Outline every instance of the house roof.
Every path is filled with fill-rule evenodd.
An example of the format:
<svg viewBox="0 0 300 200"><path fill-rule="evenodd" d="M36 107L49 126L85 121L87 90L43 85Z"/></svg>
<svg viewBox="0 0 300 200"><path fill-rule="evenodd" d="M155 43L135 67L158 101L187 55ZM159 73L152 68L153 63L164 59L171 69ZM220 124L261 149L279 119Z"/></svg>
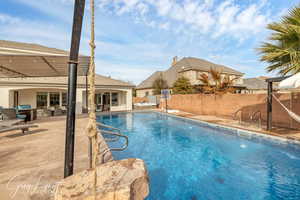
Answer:
<svg viewBox="0 0 300 200"><path fill-rule="evenodd" d="M15 78L0 78L0 85L48 85L63 85L63 86L68 84L68 78L69 77L66 76L62 77L35 77ZM134 85L124 81L113 79L109 77L104 76L97 74L95 77L95 85L99 87L100 86L110 86L129 87L134 87ZM86 81L85 76L78 76L77 79L77 84L80 85L85 85Z"/></svg>
<svg viewBox="0 0 300 200"><path fill-rule="evenodd" d="M157 71L152 74L146 79L140 83L137 87L139 89L153 88L152 87L152 85L155 80L160 76L162 76L164 79L163 72L161 71Z"/></svg>
<svg viewBox="0 0 300 200"><path fill-rule="evenodd" d="M258 77L259 78L249 78L243 79L243 84L247 89L254 90L267 90L268 86L268 83L264 80L262 78ZM277 85L275 84L273 85L274 89L277 89Z"/></svg>
<svg viewBox="0 0 300 200"><path fill-rule="evenodd" d="M68 68L69 52L67 51L35 44L10 41L0 40L0 77L28 77L61 76L66 76L68 73ZM79 58L78 75L85 75L86 70L89 65L89 57L80 55Z"/></svg>
<svg viewBox="0 0 300 200"><path fill-rule="evenodd" d="M178 65L181 67L181 71L194 70L205 71L209 72L211 68L220 71L220 72L230 74L242 76L244 74L240 72L229 67L227 67L223 65L216 64L206 60L198 58L191 57L187 57L182 59L174 65Z"/></svg>
<svg viewBox="0 0 300 200"><path fill-rule="evenodd" d="M24 43L12 41L0 40L0 55L49 55L64 56L68 56L69 54L69 52L62 50L48 47L37 44L31 43Z"/></svg>
<svg viewBox="0 0 300 200"><path fill-rule="evenodd" d="M152 85L155 79L159 77L160 74L165 80L166 80L169 87L172 86L179 76L179 73L187 70L191 70L208 71L212 68L220 71L224 73L241 76L244 74L240 72L228 67L210 62L203 59L196 58L192 57L184 57L175 64L165 71L157 71L155 72L149 77L145 80L140 83L137 87L137 89L153 88L152 87Z"/></svg>

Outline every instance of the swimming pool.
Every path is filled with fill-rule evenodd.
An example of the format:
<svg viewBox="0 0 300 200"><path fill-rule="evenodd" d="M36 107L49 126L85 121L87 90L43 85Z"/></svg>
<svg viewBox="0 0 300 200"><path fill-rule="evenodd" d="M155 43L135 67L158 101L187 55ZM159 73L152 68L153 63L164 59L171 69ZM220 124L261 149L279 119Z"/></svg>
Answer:
<svg viewBox="0 0 300 200"><path fill-rule="evenodd" d="M299 145L286 143L279 140L266 139L261 137L220 127L215 127L207 124L154 112L134 112L130 113L121 113L109 115L99 115L97 121L120 128L129 138L129 148L123 152L113 152L115 159L134 157L143 159L146 163L150 178L150 194L148 199L153 200L219 200L223 199L272 200L278 199L293 200L300 199L300 150Z"/></svg>

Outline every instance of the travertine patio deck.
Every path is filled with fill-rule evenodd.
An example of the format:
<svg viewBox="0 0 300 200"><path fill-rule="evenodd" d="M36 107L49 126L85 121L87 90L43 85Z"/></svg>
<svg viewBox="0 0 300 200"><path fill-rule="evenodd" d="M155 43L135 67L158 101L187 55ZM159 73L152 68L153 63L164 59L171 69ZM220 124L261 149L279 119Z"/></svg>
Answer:
<svg viewBox="0 0 300 200"><path fill-rule="evenodd" d="M33 199L48 199L49 188L43 188L46 190L39 194L35 194L35 187L52 187L56 186L48 184L54 184L63 178L64 166L65 131L65 117L54 117L36 121L34 122L40 126L37 128L33 128L25 134L22 134L21 131L14 131L0 134L0 199L7 200L11 199L18 200L27 200L32 193L36 197ZM86 115L82 115L77 117L76 126L75 155L75 165L74 163L75 172L78 172L88 168L88 140L85 134L88 119Z"/></svg>

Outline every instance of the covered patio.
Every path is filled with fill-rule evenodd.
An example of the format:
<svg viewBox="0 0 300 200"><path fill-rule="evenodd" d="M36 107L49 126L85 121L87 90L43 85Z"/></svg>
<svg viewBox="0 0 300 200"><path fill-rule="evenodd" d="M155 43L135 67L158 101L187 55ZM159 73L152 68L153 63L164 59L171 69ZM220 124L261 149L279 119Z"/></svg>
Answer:
<svg viewBox="0 0 300 200"><path fill-rule="evenodd" d="M36 44L23 43L11 41L0 40L0 78L9 77L45 77L64 76L68 76L68 69L66 66L69 60L69 52L59 49L51 48ZM89 63L89 56L85 56L81 55L79 57L78 76L86 76Z"/></svg>
<svg viewBox="0 0 300 200"><path fill-rule="evenodd" d="M37 109L37 117L42 117L62 115L66 113L67 99L67 76L63 77L41 77L19 78L0 78L0 91L3 95L0 101L0 106L7 108L14 108L20 105L28 105L33 109ZM133 86L128 83L103 76L97 74L96 79L96 97L95 95L96 108L98 112L107 111L124 111L132 109L132 90ZM85 77L80 75L77 79L76 106L76 113L78 114L85 113L87 109L87 95L85 81Z"/></svg>
<svg viewBox="0 0 300 200"><path fill-rule="evenodd" d="M15 108L20 105L26 105L36 110L38 117L45 116L62 115L66 113L68 84L68 70L67 66L69 52L57 49L50 48L35 44L30 44L7 41L0 41L0 90L2 97L0 100L0 106L7 108ZM95 100L98 112L105 111L123 111L132 109L132 89L134 86L126 82L99 75L96 75L96 96ZM76 99L76 113L78 114L87 112L88 103L87 102L88 87L87 80L87 72L89 64L89 56L80 56L77 80Z"/></svg>

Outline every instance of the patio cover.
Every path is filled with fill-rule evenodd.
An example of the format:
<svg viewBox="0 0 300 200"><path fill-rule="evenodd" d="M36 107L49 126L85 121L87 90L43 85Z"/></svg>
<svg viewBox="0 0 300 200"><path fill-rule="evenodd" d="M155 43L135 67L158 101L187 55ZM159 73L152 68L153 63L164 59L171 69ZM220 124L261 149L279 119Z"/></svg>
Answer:
<svg viewBox="0 0 300 200"><path fill-rule="evenodd" d="M295 89L300 87L300 73L298 73L294 75L288 78L287 78L279 83L279 88L282 89Z"/></svg>
<svg viewBox="0 0 300 200"><path fill-rule="evenodd" d="M35 44L31 44L16 42L0 40L0 77L40 77L63 76L68 76L68 66L69 52L58 49L52 48L47 47ZM79 56L78 75L86 75L87 70L89 65L89 56Z"/></svg>

